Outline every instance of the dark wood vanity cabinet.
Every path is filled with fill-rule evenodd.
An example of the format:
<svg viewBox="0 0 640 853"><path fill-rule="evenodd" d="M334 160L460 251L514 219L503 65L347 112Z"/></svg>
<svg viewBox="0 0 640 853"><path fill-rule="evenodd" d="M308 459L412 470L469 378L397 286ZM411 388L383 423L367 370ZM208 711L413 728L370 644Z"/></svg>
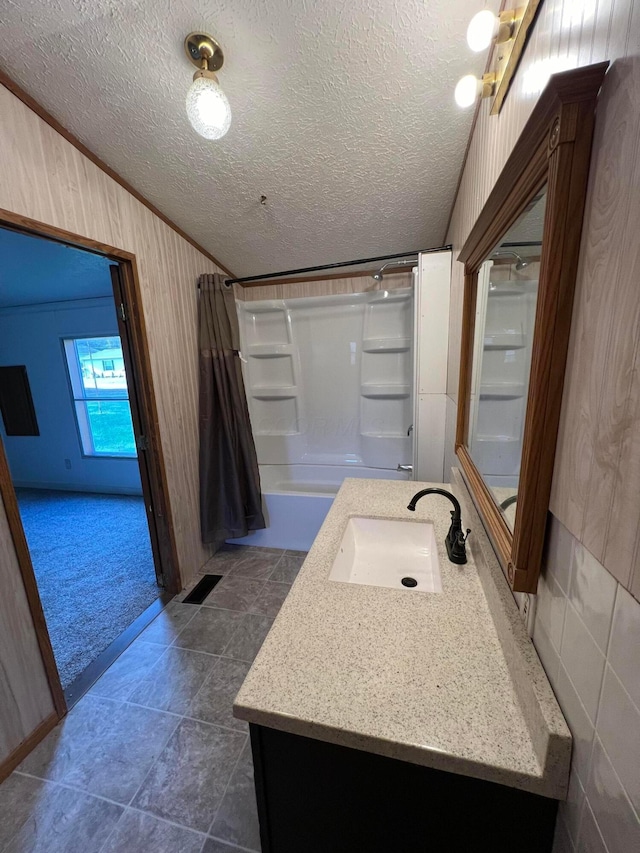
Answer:
<svg viewBox="0 0 640 853"><path fill-rule="evenodd" d="M551 853L557 808L555 800L502 785L421 766L256 725L250 725L255 772L255 780L263 853L486 853Z"/></svg>

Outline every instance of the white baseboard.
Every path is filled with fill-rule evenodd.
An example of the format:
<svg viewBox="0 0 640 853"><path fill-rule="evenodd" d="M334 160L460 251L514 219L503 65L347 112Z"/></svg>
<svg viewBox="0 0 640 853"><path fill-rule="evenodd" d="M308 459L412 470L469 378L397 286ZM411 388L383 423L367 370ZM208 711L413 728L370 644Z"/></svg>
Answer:
<svg viewBox="0 0 640 853"><path fill-rule="evenodd" d="M45 482L19 481L14 480L13 485L17 488L24 488L61 491L81 492L92 494L108 494L121 495L142 496L142 490L138 487L121 486L94 484L90 485L84 484Z"/></svg>

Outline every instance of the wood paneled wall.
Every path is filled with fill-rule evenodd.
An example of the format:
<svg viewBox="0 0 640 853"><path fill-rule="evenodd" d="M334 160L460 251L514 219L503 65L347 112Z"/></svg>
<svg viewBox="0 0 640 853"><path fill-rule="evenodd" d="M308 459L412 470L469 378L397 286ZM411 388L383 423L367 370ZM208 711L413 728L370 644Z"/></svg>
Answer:
<svg viewBox="0 0 640 853"><path fill-rule="evenodd" d="M135 254L140 281L160 428L179 563L183 579L186 583L211 554L200 542L198 495L198 435L197 280L200 273L219 271L214 264L4 87L0 87L0 208ZM54 709L4 508L0 503L0 762L53 715Z"/></svg>
<svg viewBox="0 0 640 853"><path fill-rule="evenodd" d="M285 283L243 288L236 286L236 296L243 301L252 301L342 294L347 293L358 293L382 290L399 289L412 286L412 275L411 271L397 273L385 274L382 282L375 281L370 274L340 278L320 279L310 279L304 282L296 281Z"/></svg>
<svg viewBox="0 0 640 853"><path fill-rule="evenodd" d="M577 286L550 510L636 598L640 599L640 276L640 60L640 0L602 0L580 3L569 0L545 0L510 92L499 116L489 116L489 102L482 103L446 239L454 245L454 256L460 250L537 99L545 73L605 60L612 62L599 101ZM462 264L453 264L448 394L456 404L459 372L463 274Z"/></svg>
<svg viewBox="0 0 640 853"><path fill-rule="evenodd" d="M4 506L0 499L0 741L0 765L44 721L56 714L47 678L42 661L34 624L31 616L16 554L14 550Z"/></svg>
<svg viewBox="0 0 640 853"><path fill-rule="evenodd" d="M183 579L186 583L211 555L200 543L198 495L198 448L197 287L200 273L220 271L212 262L85 156L4 87L0 86L0 208L2 208L136 254L160 426L179 561Z"/></svg>

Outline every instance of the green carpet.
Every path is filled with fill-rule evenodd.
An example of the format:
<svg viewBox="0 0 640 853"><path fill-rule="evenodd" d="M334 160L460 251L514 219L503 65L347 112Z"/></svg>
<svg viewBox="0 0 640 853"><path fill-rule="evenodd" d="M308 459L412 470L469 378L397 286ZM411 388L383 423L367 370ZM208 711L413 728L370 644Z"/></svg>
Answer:
<svg viewBox="0 0 640 853"><path fill-rule="evenodd" d="M156 583L148 528L142 497L93 494L32 489L17 489L18 502L53 648L64 689L158 597L161 591Z"/></svg>

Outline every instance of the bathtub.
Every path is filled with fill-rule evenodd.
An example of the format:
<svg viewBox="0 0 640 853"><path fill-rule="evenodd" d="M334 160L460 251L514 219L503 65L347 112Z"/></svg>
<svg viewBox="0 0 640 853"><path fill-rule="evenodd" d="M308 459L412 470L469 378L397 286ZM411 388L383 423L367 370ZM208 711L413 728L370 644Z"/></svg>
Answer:
<svg viewBox="0 0 640 853"><path fill-rule="evenodd" d="M348 477L370 479L406 480L409 475L393 470L358 466L293 464L289 465L259 465L263 497L263 508L268 528L252 532L247 537L227 540L231 543L308 551L318 532L344 479Z"/></svg>

